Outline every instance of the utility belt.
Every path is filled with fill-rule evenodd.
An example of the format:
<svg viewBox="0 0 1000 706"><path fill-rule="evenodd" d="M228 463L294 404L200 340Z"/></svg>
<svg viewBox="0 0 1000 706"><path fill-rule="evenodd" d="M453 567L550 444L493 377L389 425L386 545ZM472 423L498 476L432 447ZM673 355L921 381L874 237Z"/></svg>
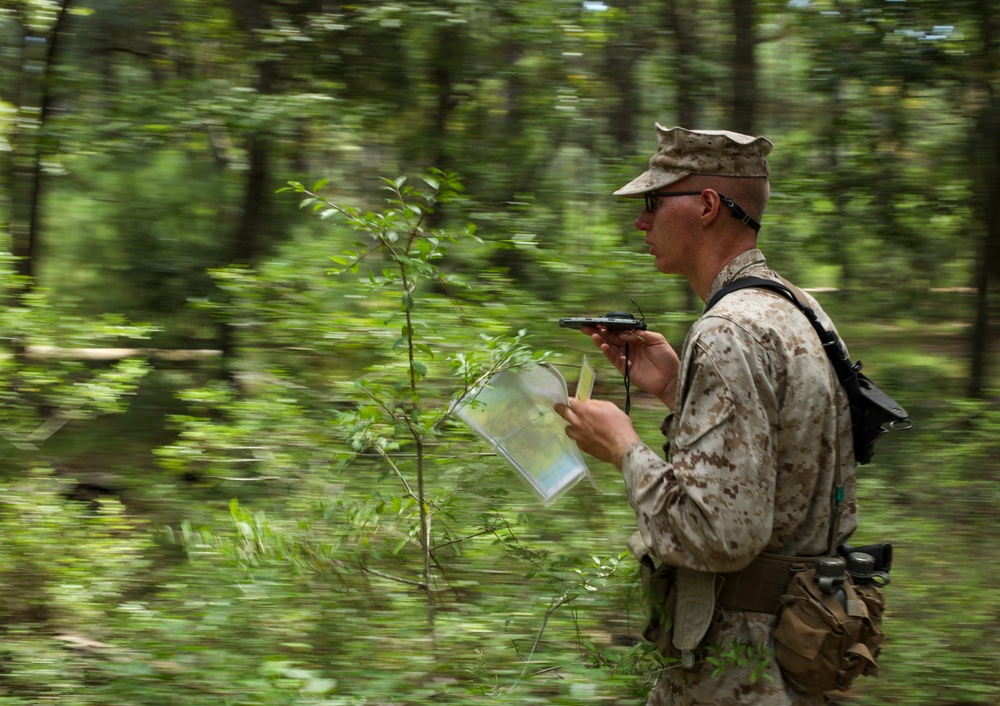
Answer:
<svg viewBox="0 0 1000 706"><path fill-rule="evenodd" d="M746 568L738 572L722 574L723 583L716 600L722 608L743 611L777 614L781 606L781 601L793 572L802 571L815 562L816 557L787 556L769 554L762 554Z"/></svg>
<svg viewBox="0 0 1000 706"><path fill-rule="evenodd" d="M793 574L811 569L825 557L809 556L791 556L763 553L742 571L720 575L724 580L716 600L724 608L734 610L777 614L782 606L782 600ZM892 562L892 543L885 543L857 548L842 544L838 549L838 553L845 561L844 568L855 583L883 586L889 583L888 575ZM866 555L872 558L870 562L860 556L851 555ZM835 567L830 565L829 571L834 573Z"/></svg>
<svg viewBox="0 0 1000 706"><path fill-rule="evenodd" d="M655 567L648 553L641 557L643 583L649 610L643 636L656 645L661 654L690 669L701 657L702 648L715 644L725 609L778 615L773 634L777 661L787 684L806 694L848 689L858 675L877 675L877 660L884 638L881 627L885 601L881 587L887 584L892 561L892 545L887 543L858 548L840 545L837 556L787 556L763 553L742 571L725 574L704 573L664 566Z"/></svg>

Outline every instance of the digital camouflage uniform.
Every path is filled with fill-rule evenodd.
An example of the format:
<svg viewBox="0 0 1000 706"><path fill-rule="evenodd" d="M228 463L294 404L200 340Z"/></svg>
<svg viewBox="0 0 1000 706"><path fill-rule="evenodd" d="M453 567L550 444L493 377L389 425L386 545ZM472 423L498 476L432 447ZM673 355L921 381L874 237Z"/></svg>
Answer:
<svg viewBox="0 0 1000 706"><path fill-rule="evenodd" d="M857 525L855 476L851 423L845 394L811 325L793 304L771 291L744 288L727 295L691 327L682 348L676 410L664 421L663 430L670 443L669 463L643 443L634 443L625 454L622 472L643 542L656 562L704 572L731 572L743 569L762 551L790 555L821 555L827 551L835 463L840 459L845 496L840 508L840 539L848 537ZM703 662L690 669L670 668L661 674L648 702L651 706L753 704L776 706L823 703L822 697L808 698L785 688L779 669L772 659L764 677L750 684L749 669L733 668L711 679L712 666ZM735 640L754 646L771 643L774 615L726 610L716 644L725 645ZM778 279L755 248L733 259L717 276L708 298L735 279L748 276ZM805 298L827 328L833 325L812 297Z"/></svg>

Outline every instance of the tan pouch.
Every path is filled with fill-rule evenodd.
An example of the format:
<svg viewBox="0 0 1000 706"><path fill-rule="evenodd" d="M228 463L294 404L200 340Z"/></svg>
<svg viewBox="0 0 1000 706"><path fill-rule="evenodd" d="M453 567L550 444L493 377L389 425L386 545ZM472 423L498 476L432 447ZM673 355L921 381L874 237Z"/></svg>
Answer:
<svg viewBox="0 0 1000 706"><path fill-rule="evenodd" d="M784 598L774 633L777 660L787 684L805 694L818 694L826 691L847 690L858 676L877 674L877 659L883 640L881 621L885 603L882 591L874 585L855 586L849 578L842 583L843 603L837 596L823 592L816 583L814 569L794 573Z"/></svg>
<svg viewBox="0 0 1000 706"><path fill-rule="evenodd" d="M654 567L651 559L647 554L641 561L640 567L647 617L642 633L644 639L655 644L659 653L666 658L682 662L685 668L692 666L694 649L683 650L675 642L675 632L679 593L677 569L668 566ZM702 646L713 642L718 634L723 612L712 596L712 605L704 634L697 645ZM717 595L722 581L716 577L714 581L715 596ZM694 634L693 627L685 631L689 638Z"/></svg>

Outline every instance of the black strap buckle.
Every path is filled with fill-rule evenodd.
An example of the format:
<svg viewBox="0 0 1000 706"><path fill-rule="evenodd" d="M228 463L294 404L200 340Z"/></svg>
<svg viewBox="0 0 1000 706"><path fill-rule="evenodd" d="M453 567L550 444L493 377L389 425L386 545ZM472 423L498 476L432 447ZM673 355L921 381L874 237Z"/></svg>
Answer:
<svg viewBox="0 0 1000 706"><path fill-rule="evenodd" d="M732 212L733 217L740 219L742 223L752 228L755 232L759 232L761 228L761 224L754 219L748 214L730 198L723 195L719 194L720 199Z"/></svg>

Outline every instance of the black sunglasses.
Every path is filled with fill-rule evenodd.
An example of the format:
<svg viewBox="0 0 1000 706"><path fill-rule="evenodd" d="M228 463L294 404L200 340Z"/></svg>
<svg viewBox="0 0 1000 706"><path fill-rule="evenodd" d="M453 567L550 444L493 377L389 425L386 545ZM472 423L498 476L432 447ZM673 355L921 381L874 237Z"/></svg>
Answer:
<svg viewBox="0 0 1000 706"><path fill-rule="evenodd" d="M720 200L731 210L733 216L739 219L745 224L752 228L755 232L759 232L762 225L751 217L739 206L731 199L719 193ZM680 191L676 192L649 192L644 194L645 207L648 212L653 213L657 204L656 199L665 197L695 195L700 195L703 191Z"/></svg>
<svg viewBox="0 0 1000 706"><path fill-rule="evenodd" d="M703 192L701 191L680 191L676 192L649 192L644 194L645 207L648 212L653 213L655 210L657 203L656 199L676 196L699 195Z"/></svg>

